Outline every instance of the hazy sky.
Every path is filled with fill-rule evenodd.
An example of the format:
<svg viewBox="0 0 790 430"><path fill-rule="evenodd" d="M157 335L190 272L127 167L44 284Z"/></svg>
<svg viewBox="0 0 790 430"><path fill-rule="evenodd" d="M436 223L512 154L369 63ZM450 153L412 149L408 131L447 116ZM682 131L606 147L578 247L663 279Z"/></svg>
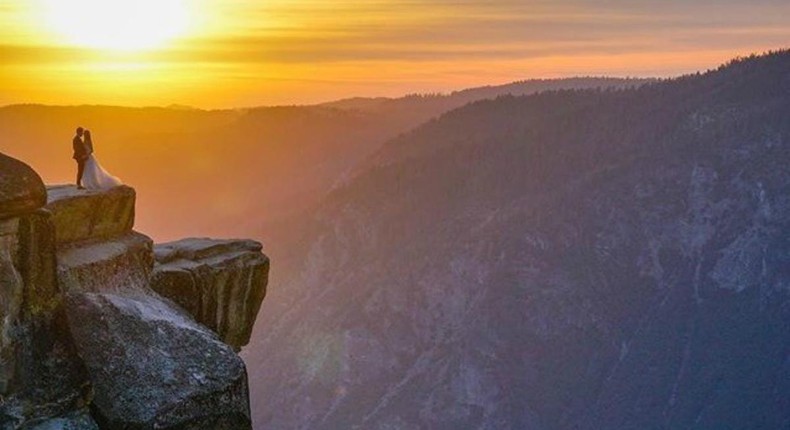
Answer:
<svg viewBox="0 0 790 430"><path fill-rule="evenodd" d="M399 95L405 93L439 91L532 78L579 75L664 76L710 68L734 56L790 46L790 0L544 0L458 0L0 0L0 105L15 103L155 105L186 104L202 107L222 107L315 102L357 95Z"/></svg>

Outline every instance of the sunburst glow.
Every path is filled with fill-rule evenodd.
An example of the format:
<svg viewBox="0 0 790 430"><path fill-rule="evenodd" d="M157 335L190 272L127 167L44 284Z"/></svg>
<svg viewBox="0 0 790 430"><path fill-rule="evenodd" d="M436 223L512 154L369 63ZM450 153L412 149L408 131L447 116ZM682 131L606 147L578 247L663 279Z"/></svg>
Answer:
<svg viewBox="0 0 790 430"><path fill-rule="evenodd" d="M417 0L0 0L0 105L21 103L155 105L180 104L214 108L231 108L256 105L317 103L356 95L397 96L401 94L446 91L524 79L586 75L669 76L701 70L739 55L786 47L790 38L790 0L670 0L487 0L483 1Z"/></svg>
<svg viewBox="0 0 790 430"><path fill-rule="evenodd" d="M184 33L188 25L188 9L182 0L43 0L46 7L47 20L52 30L69 44L81 47L125 51L154 49L162 46L172 39Z"/></svg>

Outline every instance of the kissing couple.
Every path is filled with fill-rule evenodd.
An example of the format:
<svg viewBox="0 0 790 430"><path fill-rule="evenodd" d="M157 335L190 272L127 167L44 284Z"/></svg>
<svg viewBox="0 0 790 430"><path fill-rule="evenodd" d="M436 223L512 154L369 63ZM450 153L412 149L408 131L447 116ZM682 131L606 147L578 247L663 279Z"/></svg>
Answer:
<svg viewBox="0 0 790 430"><path fill-rule="evenodd" d="M103 169L94 155L92 136L90 130L83 129L82 127L78 127L73 142L73 157L76 162L78 167L77 171L76 184L78 189L100 190L107 189L122 185L122 183L118 178L113 176Z"/></svg>

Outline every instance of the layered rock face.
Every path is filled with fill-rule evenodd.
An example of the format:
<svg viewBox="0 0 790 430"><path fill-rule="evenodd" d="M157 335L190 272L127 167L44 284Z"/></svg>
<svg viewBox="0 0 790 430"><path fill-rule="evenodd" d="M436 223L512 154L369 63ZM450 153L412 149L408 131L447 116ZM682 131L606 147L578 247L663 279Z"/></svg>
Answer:
<svg viewBox="0 0 790 430"><path fill-rule="evenodd" d="M63 297L58 289L56 274L54 227L49 213L40 209L44 205L46 197L44 185L38 175L23 164L0 154L0 429L9 429L51 425L53 419L74 429L95 429L97 424L87 415L86 408L92 397L89 379L84 366L78 357L67 326Z"/></svg>
<svg viewBox="0 0 790 430"><path fill-rule="evenodd" d="M55 234L58 243L63 244L90 240L94 241L105 240L131 233L134 222L136 195L134 189L126 186L121 186L100 193L101 197L97 199L97 194L89 191L77 192L73 186L51 186L47 190L47 207L53 214L53 220L57 227Z"/></svg>
<svg viewBox="0 0 790 430"><path fill-rule="evenodd" d="M168 428L187 425L211 425L205 428L243 428L250 427L245 368L238 356L212 332L197 323L174 304L150 289L149 280L153 267L152 240L132 230L135 193L129 187L120 187L104 193L77 191L72 187L51 187L48 208L53 214L58 244L58 271L67 299L71 331L80 354L90 371L96 394L94 405L99 423L108 428Z"/></svg>
<svg viewBox="0 0 790 430"><path fill-rule="evenodd" d="M219 334L222 340L238 350L249 342L252 328L265 294L269 268L269 259L261 253L262 245L256 241L242 240L185 239L180 241L157 245L155 251L156 264L151 285L158 292L179 304L200 322Z"/></svg>
<svg viewBox="0 0 790 430"><path fill-rule="evenodd" d="M51 187L45 209L39 193L45 188L34 172L12 161L12 179L0 174L9 204L0 203L0 213L10 215L0 221L0 304L2 311L2 343L0 371L0 429L32 428L41 429L251 429L246 368L234 350L243 343L226 344L211 328L222 328L224 338L241 339L248 334L265 292L269 261L254 244L241 241L212 251L212 260L228 262L228 266L212 266L211 279L203 281L199 272L193 275L193 282L211 284L216 291L233 292L202 306L206 315L223 315L221 325L203 326L176 303L156 293L151 287L154 259L152 239L133 231L135 191L125 186L102 192L80 191L73 187ZM233 318L227 313L243 310L243 317ZM196 302L208 301L194 291ZM186 304L191 298L175 296ZM248 276L238 279L237 272Z"/></svg>
<svg viewBox="0 0 790 430"><path fill-rule="evenodd" d="M71 186L48 187L48 202L46 207L52 214L58 248L58 276L62 291L71 292L148 291L148 284L153 265L153 240L132 230L136 195L132 188L124 186L101 192L79 191Z"/></svg>

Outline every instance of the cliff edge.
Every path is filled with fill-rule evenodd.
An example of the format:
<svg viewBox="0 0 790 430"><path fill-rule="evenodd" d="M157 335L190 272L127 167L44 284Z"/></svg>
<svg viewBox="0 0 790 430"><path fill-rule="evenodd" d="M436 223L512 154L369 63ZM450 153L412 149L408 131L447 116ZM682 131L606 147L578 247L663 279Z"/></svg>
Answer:
<svg viewBox="0 0 790 430"><path fill-rule="evenodd" d="M261 253L262 244L249 240L222 240L193 238L157 245L154 250L156 262L152 279L152 287L158 292L179 304L200 322L219 334L223 341L238 350L249 343L252 329L266 291L269 268L269 259Z"/></svg>
<svg viewBox="0 0 790 430"><path fill-rule="evenodd" d="M102 192L79 190L72 186L45 187L36 173L22 162L0 155L0 330L0 429L68 428L73 429L251 429L246 367L236 353L247 342L266 290L269 262L258 242L192 239L155 248L150 238L133 230L136 193L126 185ZM173 275L182 271L189 276Z"/></svg>

